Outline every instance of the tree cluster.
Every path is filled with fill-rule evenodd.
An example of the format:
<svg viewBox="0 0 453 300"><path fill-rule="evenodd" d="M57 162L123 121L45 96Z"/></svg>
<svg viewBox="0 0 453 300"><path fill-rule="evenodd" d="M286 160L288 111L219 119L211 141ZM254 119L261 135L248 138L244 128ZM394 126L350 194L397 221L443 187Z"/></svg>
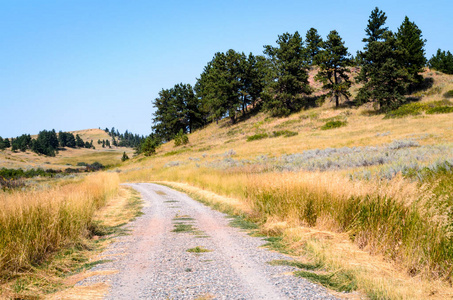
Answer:
<svg viewBox="0 0 453 300"><path fill-rule="evenodd" d="M366 36L363 40L365 43L364 51L359 54L361 61L361 71L357 80L363 84L358 93L357 100L359 104L368 102L372 102L376 108L383 110L388 110L396 108L404 103L405 99L404 95L410 93L413 88L421 84L423 79L420 73L426 64L424 48L426 41L422 37L421 31L416 24L410 21L408 17L405 18L397 33L394 33L385 27L386 17L385 13L376 7L371 13L366 30Z"/></svg>
<svg viewBox="0 0 453 300"><path fill-rule="evenodd" d="M57 134L54 130L46 131L48 130L41 130L35 140L28 134L24 134L18 137L11 139L11 142L8 138L4 139L0 137L0 151L10 147L12 151L17 151L19 150L23 152L30 150L36 153L48 156L54 156L58 153L58 149L66 147L73 148L94 148L93 141L89 142L88 141L84 142L82 138L78 134L75 136L71 133L61 131Z"/></svg>
<svg viewBox="0 0 453 300"><path fill-rule="evenodd" d="M354 103L361 104L372 101L377 109L385 110L400 106L405 100L404 96L422 84L423 79L420 74L426 64L425 52L424 48L426 41L417 25L406 17L395 34L385 26L387 15L376 7L372 12L365 30L364 49L354 57L349 54L344 42L336 30L332 30L324 41L315 28L309 28L304 39L298 32L279 35L275 45L265 45L263 55L248 55L231 50L216 53L212 60L208 62L193 88L188 84L178 84L169 89L162 89L153 103L155 109L153 121L153 139L159 143L171 140L180 132L188 133L209 123L228 117L232 124L255 108L260 108L274 116L285 116L308 105L313 90L309 83L309 69L318 71L314 78L323 84L324 98L331 98L338 107L343 99L351 101L350 89L352 82L350 71L352 66L360 66L360 74L355 80L363 84ZM429 62L433 67L440 68L451 54L440 53Z"/></svg>
<svg viewBox="0 0 453 300"><path fill-rule="evenodd" d="M130 133L127 129L124 133L120 133L118 129L115 129L115 127L113 127L109 130L107 127L104 131L109 134L112 138L112 143L111 143L113 146L122 147L128 147L135 148L139 146L144 138L144 137L137 134ZM100 143L98 140L98 144L103 144L103 147L110 147L110 142L111 141L106 140L102 140Z"/></svg>
<svg viewBox="0 0 453 300"><path fill-rule="evenodd" d="M438 49L436 55L432 56L428 63L430 68L440 71L447 74L453 74L453 54L449 51L443 51L440 49Z"/></svg>

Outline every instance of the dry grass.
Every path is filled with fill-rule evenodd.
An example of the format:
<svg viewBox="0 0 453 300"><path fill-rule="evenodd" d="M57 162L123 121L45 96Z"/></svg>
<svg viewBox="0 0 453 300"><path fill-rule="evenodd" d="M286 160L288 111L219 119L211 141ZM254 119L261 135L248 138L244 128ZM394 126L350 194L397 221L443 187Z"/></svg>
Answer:
<svg viewBox="0 0 453 300"><path fill-rule="evenodd" d="M332 270L343 269L354 273L358 281L359 289L374 298L409 299L452 297L453 293L448 283L451 278L451 252L445 252L450 232L445 228L446 210L440 209L448 202L445 197L436 194L436 180L423 184L398 176L390 180L350 180L349 175L357 169L344 169L326 172L277 172L265 159L261 161L256 157L263 155L273 158L314 149L387 145L396 140L413 140L425 147L451 146L453 142L451 114L410 116L399 119L384 119L384 115L371 113L367 107L332 109L330 102L322 107L303 111L284 118L270 118L262 112L233 126L226 119L189 135L190 144L176 148L171 142L161 146L154 157L133 159L121 169L120 177L122 181L171 181L173 186L197 194L213 206L233 212L244 212L261 223L261 231L271 235L282 235L288 246L302 251L313 259L319 259ZM453 76L441 75L427 71L425 75L434 77L434 86L421 96L421 102L440 100L444 92L453 88ZM246 142L248 136L265 133L271 136L280 129L298 132L297 136L269 138ZM329 120L347 121L347 126L329 130L319 129ZM425 165L444 159L443 155L432 154L424 160ZM375 165L358 169L374 172L385 169L386 165ZM221 162L252 160L253 164L228 165Z"/></svg>
<svg viewBox="0 0 453 300"><path fill-rule="evenodd" d="M103 206L108 198L113 196L117 193L118 185L118 176L114 174L97 174L87 177L82 183L61 185L45 190L17 191L0 194L0 262L1 278L7 278L19 272L25 271L47 259L49 255L67 245L75 242L88 233L87 231L96 210Z"/></svg>
<svg viewBox="0 0 453 300"><path fill-rule="evenodd" d="M61 201L66 203L67 207L72 207L69 202L77 202L80 207L84 207L87 213L91 213L91 220L89 226L82 229L79 236L71 240L67 239L65 244L52 245L54 252L45 254L40 264L25 264L21 269L2 278L0 282L0 297L28 299L35 297L42 297L52 299L102 299L108 288L107 284L97 284L81 287L73 287L76 282L92 276L114 274L118 270L94 271L89 271L92 266L110 258L110 257L98 252L107 246L117 234L123 234L121 226L139 215L141 206L138 193L127 187L118 187L118 174L101 173L89 176L79 184L61 182L55 187L41 193L54 196L48 201L55 210L61 210ZM73 223L79 223L87 222L78 212L72 211ZM30 206L29 210L44 207L37 201L22 203L22 208L26 203ZM98 203L93 203L94 198L98 199ZM94 193L90 197L88 193ZM55 249L58 245L60 250ZM52 227L46 230L51 231ZM43 198L37 199L43 201ZM102 202L102 206L98 207Z"/></svg>

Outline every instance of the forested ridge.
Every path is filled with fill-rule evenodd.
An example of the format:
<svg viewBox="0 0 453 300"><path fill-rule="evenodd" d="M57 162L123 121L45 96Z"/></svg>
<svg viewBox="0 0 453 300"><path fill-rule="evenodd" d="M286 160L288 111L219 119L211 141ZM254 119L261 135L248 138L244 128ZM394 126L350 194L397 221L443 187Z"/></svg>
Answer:
<svg viewBox="0 0 453 300"><path fill-rule="evenodd" d="M407 102L407 95L427 85L421 73L426 66L448 74L453 74L453 57L450 52L440 50L427 61L424 49L426 42L419 27L406 16L396 32L392 32L386 25L387 15L377 7L371 13L365 29L364 48L354 56L350 54L338 31L332 30L324 40L315 28L309 28L304 37L298 32L279 35L275 45L265 45L262 55L247 54L231 49L225 52L217 52L203 69L194 86L180 82L170 89L162 89L153 103L154 109L152 133L141 145L147 144L148 151L141 147L140 151L151 155L159 144L173 139L178 135L189 133L226 117L234 124L254 111L264 111L275 117L286 116L301 109L321 104L326 100L334 101L337 107L343 104L357 106L371 102L377 111L386 112L396 109ZM314 94L314 89L309 82L309 70L317 70L314 79L322 84L322 95ZM350 89L353 83L361 84L357 94L352 98ZM358 76L353 77L351 69L359 70Z"/></svg>
<svg viewBox="0 0 453 300"><path fill-rule="evenodd" d="M70 132L65 132L59 131L58 135L53 128L52 130L44 130L40 131L36 138L32 138L30 134L23 134L15 138L4 138L0 137L0 150L4 150L9 148L13 151L20 151L24 152L30 150L36 153L48 156L55 156L61 148L79 148L94 149L96 148L92 140L88 141L84 141L78 133L74 134ZM138 148L144 139L144 137L137 134L132 133L127 130L123 133L121 133L113 127L110 131L107 127L104 131L111 137L112 141L111 143L109 139L98 140L97 144L104 148L111 148L111 146L120 147L125 147Z"/></svg>

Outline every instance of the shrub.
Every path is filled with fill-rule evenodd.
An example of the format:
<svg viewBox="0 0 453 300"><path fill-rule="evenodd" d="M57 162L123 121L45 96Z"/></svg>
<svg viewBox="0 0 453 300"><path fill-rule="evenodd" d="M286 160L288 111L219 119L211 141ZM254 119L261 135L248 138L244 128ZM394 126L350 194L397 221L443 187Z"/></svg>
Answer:
<svg viewBox="0 0 453 300"><path fill-rule="evenodd" d="M446 98L453 98L453 90L450 90L448 91L444 94L445 99Z"/></svg>
<svg viewBox="0 0 453 300"><path fill-rule="evenodd" d="M128 155L124 152L123 153L123 157L122 155L121 161L123 162L129 159Z"/></svg>
<svg viewBox="0 0 453 300"><path fill-rule="evenodd" d="M326 124L321 127L321 130L325 130L337 128L348 125L346 121L327 121Z"/></svg>
<svg viewBox="0 0 453 300"><path fill-rule="evenodd" d="M187 135L184 133L182 129L176 135L174 139L174 146L176 147L182 145L188 144L189 140Z"/></svg>
<svg viewBox="0 0 453 300"><path fill-rule="evenodd" d="M417 115L421 114L422 111L426 110L427 106L425 103L410 103L408 104L402 105L402 106L395 110L390 111L386 113L385 119L392 118L399 118L404 117L410 115Z"/></svg>
<svg viewBox="0 0 453 300"><path fill-rule="evenodd" d="M453 107L445 106L440 106L438 107L434 107L430 108L427 110L426 111L427 114L437 114L452 113L453 111Z"/></svg>
<svg viewBox="0 0 453 300"><path fill-rule="evenodd" d="M266 133L260 133L247 137L247 142L258 140L266 138L268 138L268 134Z"/></svg>
<svg viewBox="0 0 453 300"><path fill-rule="evenodd" d="M273 133L273 137L278 137L280 136L289 137L293 136L298 135L298 132L288 131L290 130L284 130L280 131L274 131Z"/></svg>

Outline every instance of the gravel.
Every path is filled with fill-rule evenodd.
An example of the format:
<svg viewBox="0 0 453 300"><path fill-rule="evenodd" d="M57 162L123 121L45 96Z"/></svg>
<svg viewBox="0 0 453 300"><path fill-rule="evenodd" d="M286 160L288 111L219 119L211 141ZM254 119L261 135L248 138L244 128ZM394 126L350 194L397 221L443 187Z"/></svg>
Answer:
<svg viewBox="0 0 453 300"><path fill-rule="evenodd" d="M231 227L225 214L213 210L183 194L167 187L155 184L140 183L129 185L140 192L145 203L142 216L127 226L132 230L130 235L120 237L102 254L102 258L112 261L94 267L93 270L119 270L117 274L105 276L93 276L78 283L78 285L89 285L95 282L106 282L111 286L106 299L285 299L337 299L324 288L308 281L291 275L295 268L287 266L270 266L267 262L279 259L293 259L285 255L271 251L261 247L265 242L262 238L252 237L240 229ZM176 223L191 224L195 232L173 232ZM192 253L186 251L197 246L210 250L210 252Z"/></svg>

